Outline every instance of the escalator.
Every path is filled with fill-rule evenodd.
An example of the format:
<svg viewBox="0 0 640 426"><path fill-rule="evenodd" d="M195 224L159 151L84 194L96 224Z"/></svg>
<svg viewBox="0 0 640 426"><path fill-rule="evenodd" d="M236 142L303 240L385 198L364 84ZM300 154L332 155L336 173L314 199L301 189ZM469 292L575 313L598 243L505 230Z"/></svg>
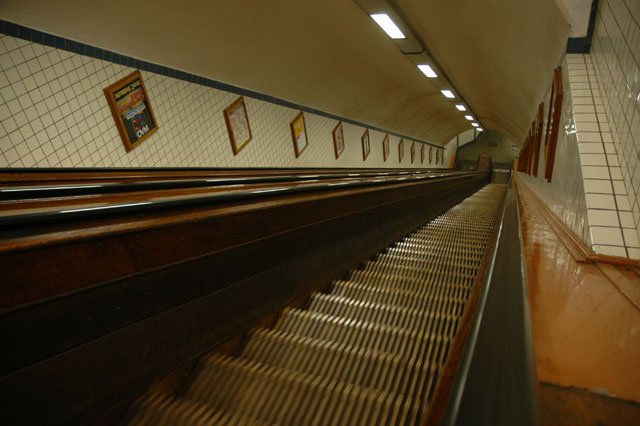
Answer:
<svg viewBox="0 0 640 426"><path fill-rule="evenodd" d="M518 325L507 339L526 355L528 341L518 341L529 324L516 321L523 312L518 301L494 307L498 319L484 313L491 292L507 293L492 281L505 269L515 298L522 296L517 220L511 188L491 183L491 172L355 170L165 170L63 171L0 174L0 331L9 350L0 353L0 395L7 424L105 425L326 424L452 425L475 415L474 405L490 379L476 380L476 360L488 355L510 377L531 379L531 364L502 360L510 350L481 343L484 328L500 332L505 321ZM537 410L530 402L531 382L504 385L495 405L482 402L480 410L500 410L505 406ZM506 256L496 254L505 237L516 238ZM511 227L502 233L504 217L510 218ZM507 266L499 266L499 258L509 258ZM512 416L501 424L513 424Z"/></svg>
<svg viewBox="0 0 640 426"><path fill-rule="evenodd" d="M488 255L506 189L505 185L490 184L397 242L349 273L344 280L335 280L326 293L313 293L304 308L285 309L274 327L253 330L234 356L212 353L204 356L184 386L177 393L148 392L136 401L124 422L129 425L255 425L271 424L294 425L420 425L425 419L470 298L483 262Z"/></svg>

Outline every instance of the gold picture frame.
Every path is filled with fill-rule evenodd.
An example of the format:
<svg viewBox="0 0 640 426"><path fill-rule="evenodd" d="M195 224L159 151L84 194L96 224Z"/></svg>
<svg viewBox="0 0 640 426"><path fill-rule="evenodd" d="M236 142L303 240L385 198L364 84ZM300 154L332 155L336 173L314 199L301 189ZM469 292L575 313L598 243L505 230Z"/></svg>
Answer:
<svg viewBox="0 0 640 426"><path fill-rule="evenodd" d="M297 158L301 155L303 151L307 148L309 144L307 134L307 130L303 112L300 112L296 118L290 123L294 148L295 156Z"/></svg>
<svg viewBox="0 0 640 426"><path fill-rule="evenodd" d="M154 133L159 128L140 71L137 70L104 89L106 98L127 153L131 151Z"/></svg>
<svg viewBox="0 0 640 426"><path fill-rule="evenodd" d="M236 155L252 140L252 133L245 102L243 97L239 96L233 103L223 110L225 120L232 148L233 154Z"/></svg>
<svg viewBox="0 0 640 426"><path fill-rule="evenodd" d="M410 160L411 164L413 164L415 159L415 142L416 141L412 142L410 149Z"/></svg>
<svg viewBox="0 0 640 426"><path fill-rule="evenodd" d="M333 130L332 133L333 137L334 147L335 158L338 159L340 155L344 150L345 146L343 128L341 120Z"/></svg>
<svg viewBox="0 0 640 426"><path fill-rule="evenodd" d="M424 164L425 156L425 146L426 145L422 144L421 149L421 164Z"/></svg>
<svg viewBox="0 0 640 426"><path fill-rule="evenodd" d="M404 155L404 146L403 139L401 138L398 144L399 162L400 163L402 162Z"/></svg>

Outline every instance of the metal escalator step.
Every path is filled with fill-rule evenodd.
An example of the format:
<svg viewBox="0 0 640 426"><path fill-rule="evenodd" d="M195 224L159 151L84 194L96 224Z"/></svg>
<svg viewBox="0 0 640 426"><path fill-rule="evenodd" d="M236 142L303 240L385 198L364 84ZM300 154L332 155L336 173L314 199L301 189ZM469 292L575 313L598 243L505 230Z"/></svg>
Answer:
<svg viewBox="0 0 640 426"><path fill-rule="evenodd" d="M382 287L375 284L369 284L340 280L333 283L330 289L329 294L346 298L356 301L375 303L380 303L397 306L410 307L422 305L424 301L428 301L443 296L438 294L436 286L425 286L425 291L420 292ZM446 296L464 306L466 300L465 292L460 286L448 285L444 284Z"/></svg>
<svg viewBox="0 0 640 426"><path fill-rule="evenodd" d="M462 308L458 302L444 297L439 297L434 300L424 301L418 308L409 308L383 304L354 301L343 297L326 294L314 294L311 298L310 311L322 313L344 318L374 322L385 325L411 329L421 327L439 313L454 314L461 312Z"/></svg>
<svg viewBox="0 0 640 426"><path fill-rule="evenodd" d="M281 323L275 326L275 330L296 335L302 337L314 338L357 347L367 347L372 350L394 354L399 353L410 342L417 344L422 340L436 338L427 329L406 329L373 323L365 321L348 320L324 314L292 309L286 314ZM436 318L443 322L455 323L455 319L448 315L437 314Z"/></svg>
<svg viewBox="0 0 640 426"><path fill-rule="evenodd" d="M447 258L442 257L434 260L433 262L425 263L422 267L408 266L400 264L382 263L381 262L369 261L365 263L362 269L366 271L397 274L413 278L419 278L427 280L436 278L452 280L450 276L455 272L467 275L477 275L478 265L474 265L464 262L449 262ZM433 275L439 269L442 271L447 271L450 273L439 272L447 276L444 277Z"/></svg>
<svg viewBox="0 0 640 426"><path fill-rule="evenodd" d="M197 387L198 391L188 391L187 397L201 402L218 411L225 412L240 412L249 418L254 418L266 423L331 425L338 424L356 424L364 418L376 418L374 424L386 424L404 410L409 415L414 415L418 408L412 403L406 409L402 397L326 378L269 366L255 362L218 356L213 356L205 360L194 385L201 380L209 382L208 375L217 376L220 369L231 373L229 379L220 386ZM351 417L356 406L359 410L358 420Z"/></svg>
<svg viewBox="0 0 640 426"><path fill-rule="evenodd" d="M207 405L191 399L153 393L146 395L138 400L135 414L128 423L131 426L163 426L168 425L203 426L241 425L254 426L264 426L268 424L255 419L253 419L238 413L229 412L225 413L213 410Z"/></svg>
<svg viewBox="0 0 640 426"><path fill-rule="evenodd" d="M438 364L427 359L420 363L416 362L416 356L425 350L420 347L434 346L433 340L407 341L404 350L394 354L322 340L305 338L267 330L258 330L252 336L242 353L241 358L256 361L273 366L338 380L363 387L373 388L385 391L403 391L397 389L398 382L404 377L415 375L424 377L438 369ZM447 341L439 341L436 343L446 345Z"/></svg>
<svg viewBox="0 0 640 426"><path fill-rule="evenodd" d="M451 274L455 279L449 282L443 282L439 277L447 274L449 272L438 270L431 274L432 279L428 280L419 278L410 279L398 273L377 273L372 271L354 270L348 276L347 281L366 285L373 284L391 290L404 290L414 292L418 294L428 291L431 287L438 286L448 286L465 290L469 290L475 277L471 275L463 274Z"/></svg>

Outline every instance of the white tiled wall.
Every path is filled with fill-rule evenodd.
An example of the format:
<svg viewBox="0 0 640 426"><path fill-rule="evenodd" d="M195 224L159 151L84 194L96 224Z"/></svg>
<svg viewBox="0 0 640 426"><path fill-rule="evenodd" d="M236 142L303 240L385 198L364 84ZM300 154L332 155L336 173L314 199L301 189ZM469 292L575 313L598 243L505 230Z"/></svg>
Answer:
<svg viewBox="0 0 640 426"><path fill-rule="evenodd" d="M289 124L300 112L280 105L246 97L246 104L254 139L237 155L233 156L222 111L237 98L236 94L143 71L142 75L159 125L158 131L129 153L125 151L103 93L104 88L130 73L135 69L0 34L0 167L404 167L447 167L453 149L449 148L443 165L428 164L428 154L424 164L420 164L420 144L416 144L416 162L410 163L410 141L404 141L405 153L402 163L398 161L399 137L390 136L390 158L384 163L382 152L383 133L370 129L370 154L365 162L362 158L361 137L365 128L347 123L343 124L345 149L339 158L335 159L332 131L338 121L319 115L305 113L309 145L299 158L295 158Z"/></svg>
<svg viewBox="0 0 640 426"><path fill-rule="evenodd" d="M570 228L577 237L590 247L592 236L589 231L589 225L587 209L588 200L585 194L585 183L582 178L590 175L595 169L581 167L581 160L578 139L577 127L582 127L582 119L579 125L574 116L589 113L577 111L590 111L589 107L594 107L585 98L574 96L578 94L586 94L584 83L587 79L585 70L576 70L571 58L566 58L562 64L563 74L563 100L552 180L549 184L545 178L544 138L541 148L537 178L521 173L520 175L529 183L532 188L545 202L552 212ZM550 89L544 99L544 115L543 132L547 127L547 120L550 101ZM574 84L578 85L574 91Z"/></svg>
<svg viewBox="0 0 640 426"><path fill-rule="evenodd" d="M598 249L605 251L612 251L610 247L604 246L604 241L615 241L617 246L625 249L630 258L640 259L640 243L637 238L640 227L640 86L640 0L600 0L590 55L585 58L593 64L589 74L592 90L597 101L595 117L600 128L603 150L598 158L601 163L603 159L608 163L612 188L600 188L611 196L604 201L610 207L613 202L617 208L620 231L611 232L593 243L603 243ZM614 219L609 224L616 224Z"/></svg>

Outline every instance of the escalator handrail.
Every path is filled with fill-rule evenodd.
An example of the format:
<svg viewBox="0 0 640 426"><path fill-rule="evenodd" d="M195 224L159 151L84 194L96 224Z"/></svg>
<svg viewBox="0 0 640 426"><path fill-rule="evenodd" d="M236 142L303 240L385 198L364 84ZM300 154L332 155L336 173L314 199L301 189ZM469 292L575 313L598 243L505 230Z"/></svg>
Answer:
<svg viewBox="0 0 640 426"><path fill-rule="evenodd" d="M357 179L352 177L338 182L315 182L316 179L303 180L300 185L280 186L275 185L266 187L223 191L214 193L176 196L149 201L126 202L85 207L60 208L44 211L0 215L0 230L18 227L82 220L100 216L104 218L116 215L132 214L176 208L195 206L233 201L241 201L276 196L290 195L338 189L357 188L372 186L397 184L452 177L459 177L465 174L457 173L442 173L440 174L419 175L383 176L376 178ZM466 173L470 176L478 173Z"/></svg>
<svg viewBox="0 0 640 426"><path fill-rule="evenodd" d="M388 176L419 175L439 176L443 173L425 172L414 172L403 171L395 172L325 173L314 173L283 175L242 176L212 177L197 179L166 179L125 182L61 184L57 185L46 185L0 186L0 201L13 200L21 200L48 197L64 197L84 195L95 195L143 191L199 188L245 184L280 183L314 180L323 180L349 178L371 178Z"/></svg>
<svg viewBox="0 0 640 426"><path fill-rule="evenodd" d="M442 425L451 426L465 424L471 417L475 425L506 425L517 424L527 426L538 425L537 390L527 283L522 257L518 212L513 189L510 185L507 191L496 240L485 282L466 347ZM513 303L506 303L510 295Z"/></svg>

